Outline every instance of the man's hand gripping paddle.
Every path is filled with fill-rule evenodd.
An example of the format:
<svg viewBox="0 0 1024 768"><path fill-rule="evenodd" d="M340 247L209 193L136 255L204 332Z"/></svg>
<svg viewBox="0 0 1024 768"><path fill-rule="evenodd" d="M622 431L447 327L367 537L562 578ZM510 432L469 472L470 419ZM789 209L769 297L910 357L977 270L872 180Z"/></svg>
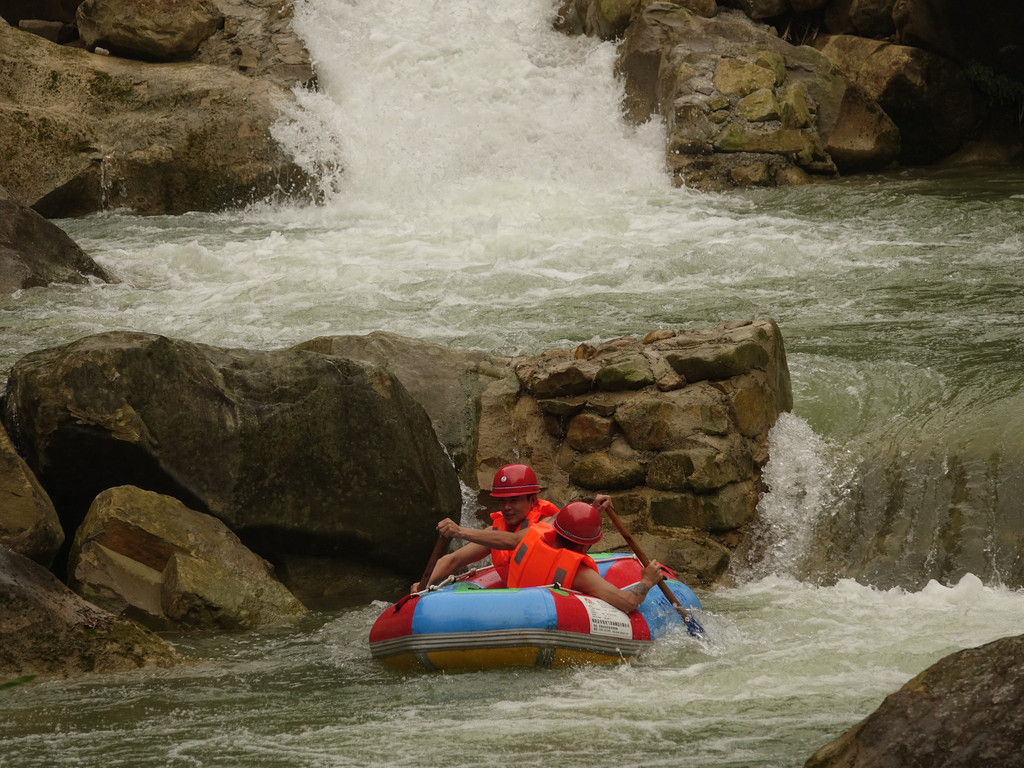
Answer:
<svg viewBox="0 0 1024 768"><path fill-rule="evenodd" d="M676 609L680 615L690 635L698 638L704 636L704 629L685 609L677 597L663 580L659 580L658 585L665 596ZM622 537L644 567L648 566L650 561L633 538L609 503L603 511L607 515Z"/></svg>

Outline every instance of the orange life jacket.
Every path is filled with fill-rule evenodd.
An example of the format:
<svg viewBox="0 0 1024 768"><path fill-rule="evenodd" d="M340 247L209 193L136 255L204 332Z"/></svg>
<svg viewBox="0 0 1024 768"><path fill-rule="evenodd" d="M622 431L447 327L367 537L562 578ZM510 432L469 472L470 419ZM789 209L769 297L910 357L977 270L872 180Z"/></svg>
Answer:
<svg viewBox="0 0 1024 768"><path fill-rule="evenodd" d="M585 554L554 546L556 532L552 526L544 524L536 524L531 526L511 559L507 581L510 588L548 585L556 582L566 588L572 588L574 579L581 566L597 571L597 567L593 559Z"/></svg>
<svg viewBox="0 0 1024 768"><path fill-rule="evenodd" d="M557 514L560 509L551 502L541 499L537 499L536 503L531 507L523 521L519 525L514 532L527 528L533 523L537 523L542 519ZM509 564L514 550L497 550L491 549L491 555L492 563L504 582L507 584ZM499 511L491 514L494 529L500 531L509 531L503 516Z"/></svg>

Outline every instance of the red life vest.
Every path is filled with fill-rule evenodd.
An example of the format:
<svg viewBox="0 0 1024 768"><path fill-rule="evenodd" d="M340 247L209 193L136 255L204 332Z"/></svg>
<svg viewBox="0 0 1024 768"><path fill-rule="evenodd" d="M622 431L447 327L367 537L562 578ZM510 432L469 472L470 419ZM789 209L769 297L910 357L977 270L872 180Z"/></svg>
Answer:
<svg viewBox="0 0 1024 768"><path fill-rule="evenodd" d="M512 533L528 527L533 523L537 523L542 519L557 514L560 509L551 502L541 499L537 499L536 503L532 506L524 519ZM514 550L497 550L491 549L491 555L492 563L502 579L503 583L507 583L509 564ZM494 529L500 531L509 531L503 516L499 511L491 514Z"/></svg>
<svg viewBox="0 0 1024 768"><path fill-rule="evenodd" d="M545 524L536 524L531 526L511 558L507 582L510 588L548 585L556 582L566 588L572 588L574 579L581 566L597 571L596 563L588 555L567 549L554 547L554 542L557 535L553 527Z"/></svg>

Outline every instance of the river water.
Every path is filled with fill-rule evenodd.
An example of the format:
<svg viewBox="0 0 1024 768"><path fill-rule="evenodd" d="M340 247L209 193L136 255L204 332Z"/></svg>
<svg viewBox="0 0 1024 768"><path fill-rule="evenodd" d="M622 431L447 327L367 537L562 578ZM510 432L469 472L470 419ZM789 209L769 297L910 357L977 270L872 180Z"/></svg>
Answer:
<svg viewBox="0 0 1024 768"><path fill-rule="evenodd" d="M515 355L667 327L706 327L722 321L770 316L782 327L796 403L775 429L753 558L735 567L735 586L702 593L707 641L670 636L643 662L616 668L401 675L371 660L365 639L383 603L314 611L300 626L274 631L170 637L202 663L184 669L26 685L0 691L0 766L493 766L794 766L876 708L887 694L949 652L1024 631L1024 374L1024 172L1017 170L898 172L799 188L706 194L671 187L663 170L661 125L632 128L620 121L613 46L552 33L549 0L300 1L297 20L320 72L321 92L299 94L303 111L282 119L276 133L322 181L327 202L318 206L261 205L230 213L141 218L117 211L61 224L120 284L27 290L0 300L0 375L26 352L107 329L126 328L226 346L275 348L325 334L384 330L449 345Z"/></svg>

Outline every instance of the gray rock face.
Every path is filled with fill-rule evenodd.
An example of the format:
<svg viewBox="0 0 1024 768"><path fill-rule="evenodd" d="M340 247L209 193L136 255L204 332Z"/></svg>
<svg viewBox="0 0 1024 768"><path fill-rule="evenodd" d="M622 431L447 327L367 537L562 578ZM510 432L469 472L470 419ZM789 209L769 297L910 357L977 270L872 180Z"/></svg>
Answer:
<svg viewBox="0 0 1024 768"><path fill-rule="evenodd" d="M168 667L183 663L185 659L170 644L127 620L118 618L74 594L43 567L0 546L0 682L26 675L39 675L47 677L67 677L89 672L118 672L145 667Z"/></svg>
<svg viewBox="0 0 1024 768"><path fill-rule="evenodd" d="M422 543L435 540L434 523L443 516L457 516L462 502L457 477L423 410L391 374L368 364L301 351L252 352L195 345L149 334L115 333L94 336L25 357L13 367L8 383L3 422L54 503L68 532L77 529L96 494L114 486L131 485L175 497L190 508L218 516L253 549L272 560L275 552L335 556L385 566L414 578L422 567Z"/></svg>
<svg viewBox="0 0 1024 768"><path fill-rule="evenodd" d="M624 338L512 360L518 382L497 381L482 396L476 463L476 487L487 488L496 469L506 462L521 461L530 465L541 479L542 495L561 504L607 492L632 533L644 535L648 547L691 583L711 583L723 574L731 549L755 514L761 468L768 459L768 432L780 413L793 407L789 375L779 330L771 320L762 320L691 331L654 331L644 339ZM625 546L609 526L603 545L610 548Z"/></svg>
<svg viewBox="0 0 1024 768"><path fill-rule="evenodd" d="M937 55L920 49L850 36L823 37L819 42L822 52L858 87L882 108L898 128L901 145L900 160L908 164L928 164L947 156L964 144L976 122L973 96L967 77L958 65Z"/></svg>
<svg viewBox="0 0 1024 768"><path fill-rule="evenodd" d="M320 337L300 344L296 348L325 354L366 361L384 367L398 378L416 401L422 405L430 417L435 430L465 482L475 484L473 461L476 447L480 397L485 390L497 381L514 381L508 359L481 351L456 349L382 332L376 332L365 335Z"/></svg>
<svg viewBox="0 0 1024 768"><path fill-rule="evenodd" d="M998 640L983 646L958 652L946 657L924 671L886 699L874 713L833 742L820 750L805 763L805 768L904 768L908 766L928 766L932 768L1011 768L1024 765L1020 743L1024 732L1024 666L1020 662L1024 649L1023 635Z"/></svg>

